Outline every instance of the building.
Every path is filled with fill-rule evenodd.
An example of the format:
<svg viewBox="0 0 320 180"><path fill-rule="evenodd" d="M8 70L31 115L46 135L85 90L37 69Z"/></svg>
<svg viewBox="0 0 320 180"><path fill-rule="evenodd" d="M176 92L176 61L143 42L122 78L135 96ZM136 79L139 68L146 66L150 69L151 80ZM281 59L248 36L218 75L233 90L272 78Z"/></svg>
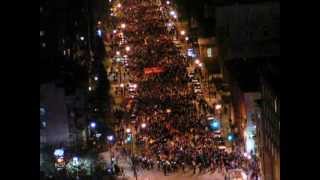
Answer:
<svg viewBox="0 0 320 180"><path fill-rule="evenodd" d="M259 146L258 147L259 155L262 161L262 169L265 180L280 180L280 101L279 78L279 69L273 67L276 65L269 63L265 65L269 68L264 68L263 74L261 77L261 82L262 86L261 93L261 100L260 104L261 108L261 116L258 120L257 125L257 137Z"/></svg>
<svg viewBox="0 0 320 180"><path fill-rule="evenodd" d="M280 54L280 2L262 2L264 3L240 4L236 4L228 6L220 6L216 8L216 28L218 40L224 51L224 61L242 58L268 57L279 56Z"/></svg>

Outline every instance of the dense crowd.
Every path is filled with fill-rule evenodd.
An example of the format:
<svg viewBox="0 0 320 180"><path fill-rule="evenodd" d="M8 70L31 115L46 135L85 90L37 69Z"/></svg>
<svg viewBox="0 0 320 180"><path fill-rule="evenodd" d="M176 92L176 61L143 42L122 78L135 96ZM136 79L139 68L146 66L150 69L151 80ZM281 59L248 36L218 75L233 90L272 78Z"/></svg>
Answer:
<svg viewBox="0 0 320 180"><path fill-rule="evenodd" d="M167 23L175 22L175 18L168 16L169 6L160 6L153 1L134 1L125 1L122 6L122 14L117 17L114 24L116 29L121 23L125 23L126 28L118 28L119 32L115 33L111 40L121 43L113 47L113 54L114 56L126 46L130 46L131 50L128 52L122 51L121 54L125 53L128 57L128 69L131 76L131 81L138 84L137 95L134 100L134 106L127 111L134 115L134 125L130 120L122 121L117 130L117 135L118 145L122 146L124 154L130 154L123 145L127 137L126 128L132 128L132 133L136 134L134 142L137 147L137 154L131 158L136 168L150 169L157 168L164 171L165 174L176 171L181 168L184 172L187 168L193 169L194 174L198 168L199 172L212 171L219 171L224 172L230 169L240 168L247 169L257 169L257 165L245 158L238 152L227 152L218 148L214 132L210 130L209 123L206 116L215 112L208 107L204 99L193 91L191 80L188 75L187 68L189 64L188 60L181 54L179 48L174 44L173 39L177 35L175 26L168 28ZM144 69L149 67L157 67L162 68L164 72L152 75L148 75L144 74ZM146 128L139 127L143 123L147 124Z"/></svg>

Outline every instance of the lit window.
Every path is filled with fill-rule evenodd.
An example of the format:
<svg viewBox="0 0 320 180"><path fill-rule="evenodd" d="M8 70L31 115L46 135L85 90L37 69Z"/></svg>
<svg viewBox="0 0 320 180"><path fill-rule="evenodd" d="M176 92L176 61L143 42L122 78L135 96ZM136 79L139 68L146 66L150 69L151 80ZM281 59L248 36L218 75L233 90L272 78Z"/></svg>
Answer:
<svg viewBox="0 0 320 180"><path fill-rule="evenodd" d="M207 57L212 57L212 48L207 48Z"/></svg>
<svg viewBox="0 0 320 180"><path fill-rule="evenodd" d="M44 36L44 31L42 30L40 30L40 36Z"/></svg>

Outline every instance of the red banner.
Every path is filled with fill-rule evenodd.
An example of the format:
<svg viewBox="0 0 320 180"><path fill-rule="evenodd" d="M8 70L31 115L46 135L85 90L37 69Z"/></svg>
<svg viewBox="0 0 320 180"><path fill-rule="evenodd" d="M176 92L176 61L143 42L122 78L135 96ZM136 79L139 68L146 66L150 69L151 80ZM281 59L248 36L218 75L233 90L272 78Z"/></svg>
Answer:
<svg viewBox="0 0 320 180"><path fill-rule="evenodd" d="M158 74L164 71L164 69L160 67L152 67L150 68L144 68L144 74Z"/></svg>

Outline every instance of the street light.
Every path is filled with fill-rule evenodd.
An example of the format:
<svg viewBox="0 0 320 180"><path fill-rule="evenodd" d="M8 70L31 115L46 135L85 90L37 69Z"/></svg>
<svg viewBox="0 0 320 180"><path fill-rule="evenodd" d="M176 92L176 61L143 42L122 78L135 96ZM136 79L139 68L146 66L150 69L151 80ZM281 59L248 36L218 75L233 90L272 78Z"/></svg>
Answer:
<svg viewBox="0 0 320 180"><path fill-rule="evenodd" d="M170 5L170 1L166 1L166 4L169 5Z"/></svg>
<svg viewBox="0 0 320 180"><path fill-rule="evenodd" d="M141 126L142 128L146 128L146 123L142 123Z"/></svg>
<svg viewBox="0 0 320 180"><path fill-rule="evenodd" d="M98 77L96 75L94 78L95 81L98 81Z"/></svg>
<svg viewBox="0 0 320 180"><path fill-rule="evenodd" d="M96 127L96 123L95 122L91 122L90 125L91 128L95 128Z"/></svg>
<svg viewBox="0 0 320 180"><path fill-rule="evenodd" d="M180 33L183 37L186 33L183 29L181 32L180 30Z"/></svg>
<svg viewBox="0 0 320 180"><path fill-rule="evenodd" d="M99 28L97 31L97 34L100 38L102 36L102 32Z"/></svg>
<svg viewBox="0 0 320 180"><path fill-rule="evenodd" d="M167 109L166 111L167 113L171 113L171 109Z"/></svg>
<svg viewBox="0 0 320 180"><path fill-rule="evenodd" d="M116 51L116 55L120 56L118 55L120 55L120 51Z"/></svg>
<svg viewBox="0 0 320 180"><path fill-rule="evenodd" d="M88 88L89 91L92 91L92 87L90 85Z"/></svg>
<svg viewBox="0 0 320 180"><path fill-rule="evenodd" d="M201 67L204 65L201 63L199 63L198 66Z"/></svg>
<svg viewBox="0 0 320 180"><path fill-rule="evenodd" d="M199 59L196 59L195 62L195 64L200 64L200 63Z"/></svg>
<svg viewBox="0 0 320 180"><path fill-rule="evenodd" d="M108 135L110 136L107 136L108 141L113 141L114 140L114 136L112 135Z"/></svg>
<svg viewBox="0 0 320 180"><path fill-rule="evenodd" d="M222 105L221 104L217 104L215 107L216 110L218 110L222 108Z"/></svg>
<svg viewBox="0 0 320 180"><path fill-rule="evenodd" d="M127 133L130 133L131 131L130 127L129 129L128 127L126 130Z"/></svg>
<svg viewBox="0 0 320 180"><path fill-rule="evenodd" d="M231 142L234 140L234 135L231 133L229 133L227 137L227 139L230 143Z"/></svg>
<svg viewBox="0 0 320 180"><path fill-rule="evenodd" d="M173 16L177 15L176 14L175 11L170 11L170 15Z"/></svg>
<svg viewBox="0 0 320 180"><path fill-rule="evenodd" d="M128 53L130 51L130 47L128 46L127 45L125 49Z"/></svg>
<svg viewBox="0 0 320 180"><path fill-rule="evenodd" d="M113 33L116 34L117 32L117 30L113 30Z"/></svg>
<svg viewBox="0 0 320 180"><path fill-rule="evenodd" d="M126 28L126 24L122 23L121 26L122 29Z"/></svg>
<svg viewBox="0 0 320 180"><path fill-rule="evenodd" d="M185 37L185 40L188 41L189 39L189 37Z"/></svg>
<svg viewBox="0 0 320 180"><path fill-rule="evenodd" d="M120 87L123 88L124 86L123 82L122 84L121 82Z"/></svg>
<svg viewBox="0 0 320 180"><path fill-rule="evenodd" d="M121 4L119 2L117 5L118 8L121 8Z"/></svg>

